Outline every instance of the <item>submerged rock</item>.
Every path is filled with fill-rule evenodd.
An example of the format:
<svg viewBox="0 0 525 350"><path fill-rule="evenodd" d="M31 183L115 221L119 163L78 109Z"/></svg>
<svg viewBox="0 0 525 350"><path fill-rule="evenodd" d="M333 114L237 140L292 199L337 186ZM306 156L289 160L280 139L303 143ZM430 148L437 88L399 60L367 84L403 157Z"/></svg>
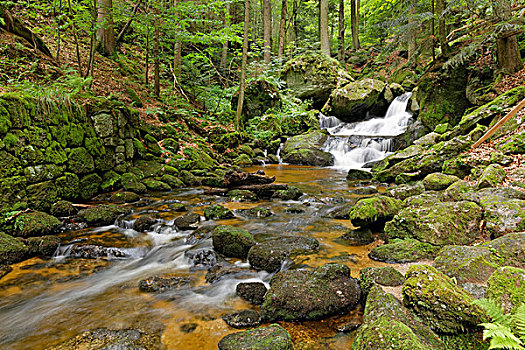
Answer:
<svg viewBox="0 0 525 350"><path fill-rule="evenodd" d="M328 264L309 271L301 270L291 270L279 272L273 276L270 282L270 289L266 294L261 310L262 320L271 321L279 320L292 321L301 321L322 319L333 315L345 313L355 308L361 297L361 291L356 279L350 278L350 270L347 266L336 264Z"/></svg>
<svg viewBox="0 0 525 350"><path fill-rule="evenodd" d="M266 287L263 282L240 282L236 287L236 294L240 297L249 302L256 305L260 305L264 302L264 297L268 289Z"/></svg>
<svg viewBox="0 0 525 350"><path fill-rule="evenodd" d="M195 268L208 268L212 267L216 265L218 261L218 256L212 248L199 248L197 249L193 249L185 251L185 257L191 260Z"/></svg>
<svg viewBox="0 0 525 350"><path fill-rule="evenodd" d="M352 246L356 246L367 245L374 242L374 236L371 230L367 228L359 228L361 229L350 230L341 236L340 238L344 240L346 244Z"/></svg>
<svg viewBox="0 0 525 350"><path fill-rule="evenodd" d="M303 194L303 192L296 187L292 186L288 186L288 188L287 189L279 190L275 191L273 195L272 196L273 199L290 200L298 200Z"/></svg>
<svg viewBox="0 0 525 350"><path fill-rule="evenodd" d="M174 222L175 225L178 229L183 230L189 230L197 228L198 224L200 223L201 219L200 215L195 213L188 213L186 214L176 218Z"/></svg>
<svg viewBox="0 0 525 350"><path fill-rule="evenodd" d="M244 350L248 349L253 350L293 350L293 346L291 338L288 332L278 324L273 324L269 326L258 328L252 330L234 333L226 336L219 341L218 346L219 350Z"/></svg>
<svg viewBox="0 0 525 350"><path fill-rule="evenodd" d="M237 211L240 213L244 216L252 218L258 218L262 217L262 218L270 216L274 214L268 209L264 207L253 207L255 208L245 209L241 209Z"/></svg>
<svg viewBox="0 0 525 350"><path fill-rule="evenodd" d="M205 277L206 282L212 284L221 280L226 276L235 275L235 276L239 275L243 275L249 273L249 271L240 267L235 266L227 263L220 263L210 268L207 273Z"/></svg>
<svg viewBox="0 0 525 350"><path fill-rule="evenodd" d="M232 190L228 192L227 192L226 196L227 195L231 201L240 202L253 201L257 201L258 199L255 193L251 191L247 190Z"/></svg>
<svg viewBox="0 0 525 350"><path fill-rule="evenodd" d="M139 290L143 292L150 293L163 293L167 291L174 290L178 289L189 284L190 280L186 278L178 276L172 275L164 275L160 276L156 275L139 281L138 286Z"/></svg>
<svg viewBox="0 0 525 350"><path fill-rule="evenodd" d="M236 227L224 225L216 226L212 233L213 246L216 251L227 257L236 257L244 260L248 255L250 248L256 244L255 240L250 232Z"/></svg>
<svg viewBox="0 0 525 350"><path fill-rule="evenodd" d="M142 216L141 216L135 221L133 225L133 229L139 232L144 232L149 231L151 230L153 225L157 224L157 220L150 215L144 215Z"/></svg>
<svg viewBox="0 0 525 350"><path fill-rule="evenodd" d="M261 322L260 314L258 312L251 310L243 310L226 315L221 318L230 326L237 329L244 328L250 328L258 326Z"/></svg>

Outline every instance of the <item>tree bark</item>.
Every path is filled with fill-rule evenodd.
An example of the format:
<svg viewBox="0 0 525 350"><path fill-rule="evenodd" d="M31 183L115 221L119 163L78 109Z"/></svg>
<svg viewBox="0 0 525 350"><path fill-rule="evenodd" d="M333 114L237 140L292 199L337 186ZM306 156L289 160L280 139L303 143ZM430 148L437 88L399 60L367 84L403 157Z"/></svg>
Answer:
<svg viewBox="0 0 525 350"><path fill-rule="evenodd" d="M351 22L352 42L354 50L359 50L360 48L359 33L359 6L358 1L354 0L351 0Z"/></svg>
<svg viewBox="0 0 525 350"><path fill-rule="evenodd" d="M319 7L319 29L320 35L321 51L326 55L330 56L329 30L328 29L328 0L320 0Z"/></svg>
<svg viewBox="0 0 525 350"><path fill-rule="evenodd" d="M498 67L502 71L512 74L522 69L523 67L516 35L510 35L514 33L502 32L498 35L496 42ZM496 16L503 21L507 21L512 17L511 1L507 0L503 0L494 3Z"/></svg>
<svg viewBox="0 0 525 350"><path fill-rule="evenodd" d="M291 48L291 54L293 54L293 52L296 46L297 32L297 12L298 6L297 1L299 0L293 0L292 5L292 12L290 22L289 45Z"/></svg>
<svg viewBox="0 0 525 350"><path fill-rule="evenodd" d="M99 27L96 36L98 44L98 50L102 55L107 56L112 56L116 53L115 49L116 45L114 29L112 0L98 0L98 10L97 23Z"/></svg>
<svg viewBox="0 0 525 350"><path fill-rule="evenodd" d="M236 130L239 131L240 129L240 120L243 106L245 89L246 74L247 60L248 47L250 14L249 10L250 2L249 0L245 0L244 28L243 39L242 61L241 66L241 74L240 81L239 96L236 114Z"/></svg>
<svg viewBox="0 0 525 350"><path fill-rule="evenodd" d="M272 38L272 21L271 4L270 0L263 0L263 17L262 15L263 23L263 29L264 51L263 55L264 57L264 63L269 64L271 60Z"/></svg>
<svg viewBox="0 0 525 350"><path fill-rule="evenodd" d="M443 57L448 57L450 50L447 39L445 14L446 6L446 0L436 0L435 9L436 13L438 17L438 40L440 44L441 49Z"/></svg>
<svg viewBox="0 0 525 350"><path fill-rule="evenodd" d="M178 80L179 81L174 81L174 83L180 83L181 77L182 52L182 45L180 41L176 41L173 46L174 50L173 63L173 69L174 79ZM178 0L173 0L173 5L175 9L175 15L178 21L179 19L179 13L177 9L178 4Z"/></svg>
<svg viewBox="0 0 525 350"><path fill-rule="evenodd" d="M154 55L154 92L155 96L160 97L160 31L159 16L157 8L155 11L154 28L154 41L153 45Z"/></svg>
<svg viewBox="0 0 525 350"><path fill-rule="evenodd" d="M342 63L344 63L345 59L345 26L344 5L344 0L340 0L339 5L339 18L338 37L339 45L338 56L338 60Z"/></svg>
<svg viewBox="0 0 525 350"><path fill-rule="evenodd" d="M279 32L279 36L278 57L280 58L283 56L285 47L286 32L288 13L288 0L282 0L281 13Z"/></svg>
<svg viewBox="0 0 525 350"><path fill-rule="evenodd" d="M221 56L221 60L220 67L223 72L226 72L227 68L228 49L229 45L229 41L225 40L223 44ZM230 25L230 11L231 7L229 2L225 2L225 16L223 20L224 29L227 31Z"/></svg>
<svg viewBox="0 0 525 350"><path fill-rule="evenodd" d="M417 14L417 0L410 0L409 17L409 29L407 41L408 43L408 58L410 59L412 58L417 47L417 32L418 34L417 28L418 26L414 16Z"/></svg>
<svg viewBox="0 0 525 350"><path fill-rule="evenodd" d="M118 44L122 39L124 35L130 26L134 19L137 12L139 8L142 3L142 0L138 0L132 11L131 17L128 20L118 35L115 43Z"/></svg>

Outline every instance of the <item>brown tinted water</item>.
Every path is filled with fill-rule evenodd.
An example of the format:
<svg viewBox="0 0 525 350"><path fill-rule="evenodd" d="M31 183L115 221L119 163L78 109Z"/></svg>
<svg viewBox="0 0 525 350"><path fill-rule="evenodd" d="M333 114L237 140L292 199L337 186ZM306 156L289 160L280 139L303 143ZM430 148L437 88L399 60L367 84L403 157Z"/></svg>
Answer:
<svg viewBox="0 0 525 350"><path fill-rule="evenodd" d="M140 205L132 206L134 212L114 225L67 232L61 235L64 247L73 240L84 239L83 243L122 248L132 257L125 259L75 259L67 256L67 250L60 256L46 260L34 258L15 265L12 272L0 279L0 349L44 349L90 329L105 327L114 329L137 328L161 332L163 342L168 349L217 349L217 342L227 334L237 331L224 323L220 316L233 311L251 308L258 309L235 296L235 285L244 281L269 281L271 274L251 270L245 261L228 260L246 271L241 274L225 278L213 284L205 283L206 270L194 270L184 251L195 247L185 244L185 238L192 231L178 231L173 225L173 219L182 214L170 211L168 205L174 201L181 201L192 211L201 214L208 204L219 203L233 210L262 206L269 208L275 214L267 218L248 219L237 214L235 219L223 220L217 223L239 226L249 231L259 239L270 236L288 235L311 236L319 240L321 248L317 254L297 257L285 267L313 267L332 262L342 263L350 267L355 278L363 267L386 265L369 259L367 255L375 245L356 247L346 245L338 238L351 227L349 221L330 219L327 214L334 206L356 196L345 179L345 173L333 169L279 165L262 167L267 175L276 176L276 181L299 187L306 195L298 201L263 201L255 203L228 202L227 198L204 194L206 189L185 189L145 197ZM280 323L291 333L296 349L350 349L353 335L336 332L337 328L360 314L358 310L348 314L317 322ZM137 284L142 279L164 272L191 279L190 284L178 290L158 295L139 292ZM154 232L139 233L131 229L133 220L147 213L153 215L161 221ZM293 214L286 212L287 207L302 204L306 212ZM210 239L198 243L196 247L211 246Z"/></svg>

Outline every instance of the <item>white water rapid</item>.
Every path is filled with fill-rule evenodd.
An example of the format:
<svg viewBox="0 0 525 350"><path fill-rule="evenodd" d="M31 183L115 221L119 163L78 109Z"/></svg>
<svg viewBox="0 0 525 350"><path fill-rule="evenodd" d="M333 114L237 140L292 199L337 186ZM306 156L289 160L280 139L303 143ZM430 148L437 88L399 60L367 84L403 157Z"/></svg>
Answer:
<svg viewBox="0 0 525 350"><path fill-rule="evenodd" d="M323 150L330 153L334 156L334 168L345 170L362 168L365 163L381 160L394 151L393 146L393 137L397 136L403 133L409 125L412 114L407 111L407 106L412 93L405 93L394 100L389 107L384 118L374 118L362 122L346 123L333 116L326 116L320 113L320 122L321 128L326 129L331 135L323 146Z"/></svg>

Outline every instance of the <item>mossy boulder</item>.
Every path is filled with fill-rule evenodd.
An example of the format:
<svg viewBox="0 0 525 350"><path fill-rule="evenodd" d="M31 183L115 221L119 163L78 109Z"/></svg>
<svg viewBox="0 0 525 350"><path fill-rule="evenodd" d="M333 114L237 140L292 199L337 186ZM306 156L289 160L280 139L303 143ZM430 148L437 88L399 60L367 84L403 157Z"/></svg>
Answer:
<svg viewBox="0 0 525 350"><path fill-rule="evenodd" d="M495 271L488 280L488 285L486 295L487 298L498 301L504 309L505 313L514 312L521 304L525 302L525 270L518 268L506 266Z"/></svg>
<svg viewBox="0 0 525 350"><path fill-rule="evenodd" d="M385 89L386 85L383 81L367 78L355 82L351 82L337 89L333 90L330 96L330 114L346 122L354 122L362 120L367 113L380 102L379 99Z"/></svg>
<svg viewBox="0 0 525 350"><path fill-rule="evenodd" d="M183 152L184 158L181 162L182 169L192 169L190 170L199 169L209 169L214 168L218 166L217 162L205 151L199 148L185 148Z"/></svg>
<svg viewBox="0 0 525 350"><path fill-rule="evenodd" d="M207 220L217 220L230 219L235 217L235 216L232 211L225 207L221 205L217 204L206 207L204 210L204 215Z"/></svg>
<svg viewBox="0 0 525 350"><path fill-rule="evenodd" d="M238 311L222 316L222 318L228 326L238 329L247 328L251 328L256 327L260 325L260 315L257 311L251 310L241 310L243 311Z"/></svg>
<svg viewBox="0 0 525 350"><path fill-rule="evenodd" d="M281 153L281 157L284 162L292 164L319 166L328 166L333 165L333 157L329 152L320 151L327 139L327 135L320 131L315 131L310 133L297 136L287 139L283 146Z"/></svg>
<svg viewBox="0 0 525 350"><path fill-rule="evenodd" d="M233 164L242 167L247 167L252 165L253 163L252 159L246 154L242 154L240 155L234 159Z"/></svg>
<svg viewBox="0 0 525 350"><path fill-rule="evenodd" d="M502 141L498 144L497 149L504 153L508 155L515 154L525 154L525 132L521 131L508 137Z"/></svg>
<svg viewBox="0 0 525 350"><path fill-rule="evenodd" d="M188 170L183 170L179 173L179 177L182 182L187 186L196 186L201 185L201 182L199 178L198 178Z"/></svg>
<svg viewBox="0 0 525 350"><path fill-rule="evenodd" d="M322 107L328 99L332 90L335 89L341 79L351 81L351 78L343 70L339 62L323 54L309 53L294 58L286 63L281 73L281 77L286 83L292 95L301 99L312 99L315 107L319 108Z"/></svg>
<svg viewBox="0 0 525 350"><path fill-rule="evenodd" d="M26 240L27 246L29 250L29 254L32 256L39 255L50 257L54 254L59 246L61 241L59 237L55 236L44 236L40 237L31 237Z"/></svg>
<svg viewBox="0 0 525 350"><path fill-rule="evenodd" d="M282 237L269 239L252 247L251 248L248 253L248 260L251 266L258 270L264 270L268 272L274 272L279 270L286 259L292 258L297 255L301 254L305 255L314 253L319 250L319 243L315 238L309 237L286 236Z"/></svg>
<svg viewBox="0 0 525 350"><path fill-rule="evenodd" d="M140 194L145 193L147 190L146 186L142 183L140 181L136 174L130 173L124 173L121 177L121 183L124 190Z"/></svg>
<svg viewBox="0 0 525 350"><path fill-rule="evenodd" d="M136 201L140 200L140 196L136 193L127 191L122 191L124 192L117 192L111 195L109 199L110 203L120 204L138 202Z"/></svg>
<svg viewBox="0 0 525 350"><path fill-rule="evenodd" d="M65 200L61 200L53 204L51 208L51 214L56 217L68 217L74 215L78 212L77 208L72 205L74 204L70 202Z"/></svg>
<svg viewBox="0 0 525 350"><path fill-rule="evenodd" d="M386 221L390 220L402 209L402 201L391 197L383 196L373 196L375 197L366 198L359 200L355 205L350 212L349 218L354 226L365 227L382 227Z"/></svg>
<svg viewBox="0 0 525 350"><path fill-rule="evenodd" d="M277 324L271 324L270 326L257 328L253 330L244 331L230 334L221 339L218 344L219 350L242 350L246 349L255 350L293 350L293 346L290 334L282 327Z"/></svg>
<svg viewBox="0 0 525 350"><path fill-rule="evenodd" d="M0 264L13 264L23 260L28 257L29 253L29 248L24 244L22 240L9 235L2 232L0 232Z"/></svg>
<svg viewBox="0 0 525 350"><path fill-rule="evenodd" d="M57 232L61 225L61 222L55 217L46 213L37 211L32 211L30 212L25 212L18 215L8 222L2 225L3 229L8 233L14 236L21 237L27 237L51 235Z"/></svg>
<svg viewBox="0 0 525 350"><path fill-rule="evenodd" d="M153 216L149 215L143 215L138 218L137 218L133 224L133 229L136 231L140 232L144 232L151 231L153 227L158 221Z"/></svg>
<svg viewBox="0 0 525 350"><path fill-rule="evenodd" d="M263 116L268 109L281 106L281 97L279 91L275 85L263 79L257 79L249 82L245 87L242 115L248 120L254 117ZM233 95L231 100L232 110L236 110L239 98L239 90Z"/></svg>
<svg viewBox="0 0 525 350"><path fill-rule="evenodd" d="M386 244L373 248L369 255L370 258L374 260L392 263L401 263L416 262L422 260L426 260L433 259L438 254L440 247L436 246L413 239L395 239Z"/></svg>
<svg viewBox="0 0 525 350"><path fill-rule="evenodd" d="M27 186L26 192L27 196L27 202L28 206L36 210L49 211L52 205L59 200L58 192L56 187L54 181L48 181L34 184ZM81 196L83 191L80 191Z"/></svg>
<svg viewBox="0 0 525 350"><path fill-rule="evenodd" d="M414 265L410 267L405 276L406 279L402 291L404 304L418 315L424 323L428 325L435 331L448 334L456 334L475 329L478 325L487 319L484 313L478 306L471 304L474 300L468 292L455 284L453 280L432 267L424 265Z"/></svg>
<svg viewBox="0 0 525 350"><path fill-rule="evenodd" d="M77 174L86 174L91 172L95 170L94 159L85 148L79 147L81 148L74 148L69 152L68 157L68 162L67 164L68 170Z"/></svg>
<svg viewBox="0 0 525 350"><path fill-rule="evenodd" d="M161 181L150 178L142 180L142 182L146 187L148 189L152 191L171 191L172 189L169 185Z"/></svg>
<svg viewBox="0 0 525 350"><path fill-rule="evenodd" d="M248 209L242 209L237 211L242 215L246 217L253 218L265 218L270 216L274 214L269 209L265 207L258 206Z"/></svg>
<svg viewBox="0 0 525 350"><path fill-rule="evenodd" d="M187 230L196 229L201 220L201 218L199 214L195 213L188 213L186 214L176 218L174 222L175 225L178 229L183 230Z"/></svg>
<svg viewBox="0 0 525 350"><path fill-rule="evenodd" d="M361 270L359 275L360 285L364 294L367 295L369 292L373 284L378 284L384 286L388 286L392 287L399 286L403 285L405 279L403 275L399 271L394 268L390 266L384 267L368 267Z"/></svg>
<svg viewBox="0 0 525 350"><path fill-rule="evenodd" d="M255 193L251 191L247 190L230 190L226 194L231 201L241 202L252 201L257 201L258 199Z"/></svg>
<svg viewBox="0 0 525 350"><path fill-rule="evenodd" d="M479 202L484 211L484 219L486 224L485 229L493 239L512 232L519 232L525 230L525 201L523 198L523 193L519 191L510 189L504 189L488 188L476 193Z"/></svg>
<svg viewBox="0 0 525 350"><path fill-rule="evenodd" d="M390 238L414 238L427 243L435 245L468 244L472 243L481 233L480 229L483 212L481 207L473 202L461 201L463 202L455 202L435 203L434 206L412 207L406 208L402 210L389 222L385 226L385 235Z"/></svg>
<svg viewBox="0 0 525 350"><path fill-rule="evenodd" d="M439 191L443 190L447 188L454 183L460 180L457 176L444 174L440 173L433 173L428 175L423 179L423 183L426 190L431 191Z"/></svg>
<svg viewBox="0 0 525 350"><path fill-rule="evenodd" d="M80 179L76 174L67 172L63 174L65 175L56 179L55 182L56 187L58 196L63 199L72 200L78 199L80 196Z"/></svg>
<svg viewBox="0 0 525 350"><path fill-rule="evenodd" d="M309 271L301 270L291 270L279 272L273 276L270 282L270 290L266 293L264 302L261 308L261 315L263 320L270 321L280 320L291 321L319 320L334 315L346 313L356 307L361 297L361 291L357 281L350 276L350 270L346 265L328 264Z"/></svg>
<svg viewBox="0 0 525 350"><path fill-rule="evenodd" d="M491 187L495 187L504 181L506 177L506 173L500 165L491 164L483 170L483 172L481 176L478 180L476 184L476 188L479 189Z"/></svg>
<svg viewBox="0 0 525 350"><path fill-rule="evenodd" d="M287 200L297 200L304 194L301 190L294 186L289 186L285 189L277 190L273 193L272 198L276 199Z"/></svg>
<svg viewBox="0 0 525 350"><path fill-rule="evenodd" d="M349 181L351 181L368 180L372 178L372 174L368 171L357 169L350 169L347 174L346 179Z"/></svg>
<svg viewBox="0 0 525 350"><path fill-rule="evenodd" d="M96 226L107 225L113 224L117 218L121 215L129 213L131 209L111 204L107 205L103 204L81 210L78 212L78 216L82 219L88 224L92 226Z"/></svg>
<svg viewBox="0 0 525 350"><path fill-rule="evenodd" d="M497 255L500 266L512 266L521 268L525 268L525 232L518 233L510 233L504 236L485 243L483 245L491 250Z"/></svg>
<svg viewBox="0 0 525 350"><path fill-rule="evenodd" d="M85 176L80 179L79 187L80 193L80 198L85 199L83 200L88 200L94 197L99 191L102 182L102 178L97 174L93 173L95 174L90 174Z"/></svg>
<svg viewBox="0 0 525 350"><path fill-rule="evenodd" d="M406 184L396 186L386 189L384 194L391 197L401 200L404 200L410 197L422 194L426 190L422 182L418 182L410 186Z"/></svg>
<svg viewBox="0 0 525 350"><path fill-rule="evenodd" d="M166 184L172 188L180 188L184 186L184 183L178 178L173 175L168 174L164 174L159 180Z"/></svg>
<svg viewBox="0 0 525 350"><path fill-rule="evenodd" d="M216 251L227 257L234 257L242 259L246 259L250 248L256 244L252 234L245 230L231 226L221 225L214 228L212 235L213 246Z"/></svg>
<svg viewBox="0 0 525 350"><path fill-rule="evenodd" d="M256 305L260 305L264 302L264 297L268 289L266 287L264 283L260 282L242 282L236 285L236 295L249 302Z"/></svg>

